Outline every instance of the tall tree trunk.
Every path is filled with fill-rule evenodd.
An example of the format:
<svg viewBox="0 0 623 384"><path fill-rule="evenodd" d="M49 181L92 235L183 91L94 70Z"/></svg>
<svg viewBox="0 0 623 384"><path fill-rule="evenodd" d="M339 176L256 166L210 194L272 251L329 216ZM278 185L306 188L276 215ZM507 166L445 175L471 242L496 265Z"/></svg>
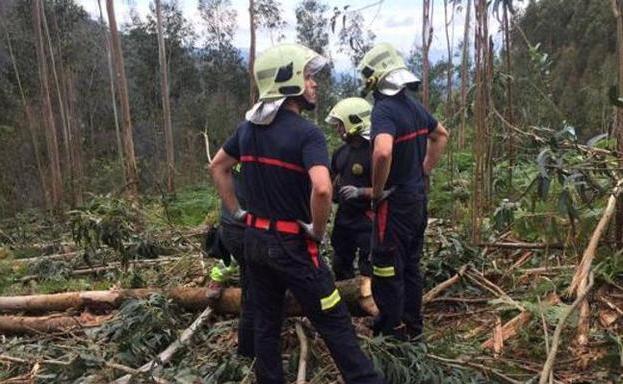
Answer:
<svg viewBox="0 0 623 384"><path fill-rule="evenodd" d="M62 177L60 167L60 160L58 144L56 127L52 110L48 77L47 61L45 56L41 26L42 6L41 0L33 0L33 18L37 59L39 69L43 119L45 126L47 148L49 157L50 177L49 191L50 195L51 206L55 211L61 208L63 196L63 188Z"/></svg>
<svg viewBox="0 0 623 384"><path fill-rule="evenodd" d="M503 29L504 33L505 55L507 78L506 82L507 94L507 98L506 119L510 124L514 124L512 81L511 43L510 32L509 7L506 3L503 6ZM515 164L514 137L514 133L512 128L508 125L507 129L508 141L508 153L507 155L509 160L508 175L508 187L510 192L512 192L513 168Z"/></svg>
<svg viewBox="0 0 623 384"><path fill-rule="evenodd" d="M459 149L464 149L465 143L466 117L467 109L467 92L469 80L468 75L469 77L469 43L471 16L471 0L467 0L464 28L463 47L461 70L461 122L459 130L458 139Z"/></svg>
<svg viewBox="0 0 623 384"><path fill-rule="evenodd" d="M61 120L61 131L63 139L64 159L65 167L70 169L69 176L71 181L72 178L70 166L71 162L70 155L70 150L69 135L65 107L65 103L63 99L61 88L61 84L56 66L56 61L49 28L45 11L45 6L42 5L41 10L42 22L44 29L51 66L51 69L55 86L59 113Z"/></svg>
<svg viewBox="0 0 623 384"><path fill-rule="evenodd" d="M429 108L430 97L429 84L429 72L430 68L429 57L429 51L432 41L433 33L431 0L423 0L423 12L422 35L423 57L422 56L423 64L423 103L426 108Z"/></svg>
<svg viewBox="0 0 623 384"><path fill-rule="evenodd" d="M452 13L449 20L448 15L448 0L444 0L444 10L445 32L447 47L448 60L447 79L447 84L446 88L447 92L446 99L446 118L450 119L453 113L452 98L452 85L453 75L453 59L452 54L453 46L450 38L449 27L453 20L454 16L454 5L452 5Z"/></svg>
<svg viewBox="0 0 623 384"><path fill-rule="evenodd" d="M474 149L475 163L472 199L472 240L475 244L480 242L480 234L481 224L487 205L488 178L489 144L490 140L489 136L487 120L489 105L489 74L490 70L489 41L487 24L488 20L487 0L475 0L475 7L476 20L475 27L475 56L476 84L475 119Z"/></svg>
<svg viewBox="0 0 623 384"><path fill-rule="evenodd" d="M75 87L75 80L71 71L68 71L65 77L67 84L67 95L66 99L67 103L67 114L70 131L71 145L70 149L72 162L71 168L73 169L74 179L73 178L74 201L77 206L83 205L83 182L84 178L82 148L82 134L81 134L78 114L76 110L77 102Z"/></svg>
<svg viewBox="0 0 623 384"><path fill-rule="evenodd" d="M617 46L618 68L618 97L623 97L623 12L623 0L612 0L613 11L617 20ZM619 154L621 166L623 166L623 108L617 108L616 107L615 115L614 130L617 141L617 146ZM621 249L623 246L623 195L619 197L618 201L615 240Z"/></svg>
<svg viewBox="0 0 623 384"><path fill-rule="evenodd" d="M51 199L47 192L45 174L39 150L39 145L37 137L37 131L30 104L27 102L21 80L20 74L12 47L11 41L8 28L2 19L0 19L2 26L5 31L5 35L9 54L16 79L24 112L26 119L26 125L30 135L33 149L34 156L41 186L41 189L47 209L51 208L49 199Z"/></svg>
<svg viewBox="0 0 623 384"><path fill-rule="evenodd" d="M115 83L114 68L111 55L111 41L108 29L105 33L105 39L109 73L111 96L111 102L113 113L115 129L118 155L119 159L119 163L125 173L125 165L123 159L123 148L121 138L118 114L115 90ZM101 0L98 0L98 5L100 16L100 23L104 26L103 12L101 6Z"/></svg>
<svg viewBox="0 0 623 384"><path fill-rule="evenodd" d="M249 61L249 66L248 68L250 80L250 85L249 102L252 106L256 101L256 87L255 80L253 72L255 60L256 52L256 32L255 13L255 9L254 0L249 0L250 31L250 38Z"/></svg>
<svg viewBox="0 0 623 384"><path fill-rule="evenodd" d="M164 127L166 151L167 169L167 191L174 194L174 177L175 169L173 136L171 122L169 94L168 77L168 70L162 24L162 17L161 0L156 0L157 25L158 31L158 36L159 56L161 75L161 87Z"/></svg>
<svg viewBox="0 0 623 384"><path fill-rule="evenodd" d="M127 195L131 198L138 198L138 174L133 142L133 134L127 85L127 80L124 65L124 59L121 47L121 43L117 27L114 9L113 0L106 0L107 10L111 36L111 55L115 69L116 88L121 107L123 120L122 129L122 141L125 167L124 168Z"/></svg>

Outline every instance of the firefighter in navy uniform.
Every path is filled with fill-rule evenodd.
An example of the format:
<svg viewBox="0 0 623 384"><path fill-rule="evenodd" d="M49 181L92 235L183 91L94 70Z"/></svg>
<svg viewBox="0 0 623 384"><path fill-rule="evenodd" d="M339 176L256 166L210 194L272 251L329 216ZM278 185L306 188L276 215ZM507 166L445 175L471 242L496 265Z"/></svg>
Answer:
<svg viewBox="0 0 623 384"><path fill-rule="evenodd" d="M331 164L332 177L334 181L334 189L339 192L333 196L338 205L331 236L331 243L334 250L333 269L336 280L343 280L355 277L354 266L354 260L358 260L359 272L365 276L371 276L371 266L369 258L373 214L370 208L371 187L370 172L370 147L369 142L371 105L364 99L355 97L342 100L335 105L329 113L326 122L335 126L340 136L346 142L333 153Z"/></svg>
<svg viewBox="0 0 623 384"><path fill-rule="evenodd" d="M374 102L371 119L372 167L372 206L375 212L374 231L372 237L372 260L373 268L372 289L374 298L380 313L374 324L374 333L393 336L400 339L414 339L419 337L424 329L421 311L423 279L420 273L419 264L424 242L424 233L427 223L426 179L441 157L448 139L448 132L422 105L406 95L406 88L416 89L420 82L407 68L403 59L390 44L379 44L366 53L358 68L365 83L362 95L373 90Z"/></svg>
<svg viewBox="0 0 623 384"><path fill-rule="evenodd" d="M259 91L259 101L246 115L246 119L216 155L210 169L217 188L226 205L236 218L246 222L244 246L255 312L255 365L257 382L261 384L284 384L280 338L284 314L285 291L289 290L301 305L303 311L324 340L346 383L383 383L382 379L360 348L347 308L336 289L329 269L319 256L318 243L324 234L331 207L331 185L328 154L325 139L319 128L300 116L302 110L313 109L316 98L316 84L312 76L326 64L326 60L307 48L296 44L284 44L270 48L255 61L254 74ZM242 176L248 212L241 210L235 196L231 171L238 162L242 163Z"/></svg>

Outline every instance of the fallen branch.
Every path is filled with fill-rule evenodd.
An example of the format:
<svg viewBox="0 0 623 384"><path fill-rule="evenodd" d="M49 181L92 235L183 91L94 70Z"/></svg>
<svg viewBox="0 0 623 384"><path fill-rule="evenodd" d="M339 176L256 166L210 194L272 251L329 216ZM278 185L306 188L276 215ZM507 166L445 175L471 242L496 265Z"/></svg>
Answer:
<svg viewBox="0 0 623 384"><path fill-rule="evenodd" d="M494 243L481 243L477 246L484 247L493 248L516 249L563 249L565 248L564 244L557 243L553 244L538 243L516 242L498 242Z"/></svg>
<svg viewBox="0 0 623 384"><path fill-rule="evenodd" d="M299 365L298 367L296 384L306 384L306 370L308 350L308 345L307 338L299 320L295 325L295 329L300 345Z"/></svg>
<svg viewBox="0 0 623 384"><path fill-rule="evenodd" d="M580 286L583 285L586 287L587 278L601 237L612 217L615 211L616 203L617 198L623 186L623 178L617 183L610 196L606 207L592 235L588 245L583 254L582 259L568 289L569 295L577 295L581 294Z"/></svg>
<svg viewBox="0 0 623 384"><path fill-rule="evenodd" d="M519 331L522 327L530 321L532 317L532 313L528 311L523 311L512 319L507 322L502 326L501 333L502 342L507 340L515 336ZM489 339L482 344L482 347L486 349L494 349L496 344L496 340L495 335ZM546 302L550 305L555 305L560 301L558 295L553 294L548 297Z"/></svg>
<svg viewBox="0 0 623 384"><path fill-rule="evenodd" d="M507 303L514 306L521 311L525 311L525 308L520 304L514 300L503 290L498 286L489 280L481 273L477 271L473 269L466 271L465 276L469 278L472 282L484 289L492 293Z"/></svg>
<svg viewBox="0 0 623 384"><path fill-rule="evenodd" d="M560 341L560 337L566 321L573 312L584 300L594 283L594 278L591 272L588 277L589 281L584 291L579 295L571 306L566 309L559 321L555 330L549 352L547 358L540 376L539 384L546 384L552 371Z"/></svg>
<svg viewBox="0 0 623 384"><path fill-rule="evenodd" d="M212 313L212 308L206 308L195 320L189 327L182 332L181 336L177 339L162 352L158 356L157 358L145 364L137 371L141 373L151 372L160 367L167 364L178 350L189 344L196 330L202 326L204 322ZM133 375L134 374L128 374L114 381L115 384L125 384L129 383Z"/></svg>
<svg viewBox="0 0 623 384"><path fill-rule="evenodd" d="M588 285L588 277L596 252L598 245L602 235L615 212L616 202L619 195L623 187L623 178L617 182L617 183L610 196L606 207L592 235L588 245L584 252L582 259L568 289L569 294L579 296L585 297ZM577 340L579 345L585 345L588 341L588 334L590 326L590 308L587 300L580 303L579 319L577 327L578 331Z"/></svg>
<svg viewBox="0 0 623 384"><path fill-rule="evenodd" d="M468 266L463 265L455 275L443 282L439 284L430 290L424 295L422 300L424 304L431 302L435 298L444 291L460 281L466 270Z"/></svg>

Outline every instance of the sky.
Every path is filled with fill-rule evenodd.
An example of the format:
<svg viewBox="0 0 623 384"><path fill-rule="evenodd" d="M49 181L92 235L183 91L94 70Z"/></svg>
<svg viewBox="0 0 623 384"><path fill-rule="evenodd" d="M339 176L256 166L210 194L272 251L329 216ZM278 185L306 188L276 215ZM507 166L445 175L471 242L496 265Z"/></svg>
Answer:
<svg viewBox="0 0 623 384"><path fill-rule="evenodd" d="M392 44L406 56L416 44L421 47L422 11L422 0L325 0L331 12L334 6L340 9L349 4L351 9L366 8L361 11L367 28L376 35L376 43L387 42ZM442 0L433 1L433 24L434 34L430 54L431 61L436 61L447 58L447 51L444 27L444 9ZM249 44L249 27L248 0L230 0L233 8L237 13L237 29L233 45L247 52ZM118 24L122 25L130 20L130 9L134 8L143 18L149 11L149 5L153 0L115 0L115 8ZM281 42L296 42L295 24L296 26L295 9L300 0L280 0L287 27L284 31L285 39ZM191 22L200 36L201 23L197 9L198 0L177 0L187 20ZM330 35L331 45L331 56L338 72L352 71L352 65L346 55L339 53L336 45L337 35ZM456 48L463 38L464 10L456 12L452 24L454 28L454 44ZM267 31L259 31L257 35L257 49L258 53L275 43ZM99 17L97 0L77 0L94 18ZM490 26L491 33L497 33L500 25L493 19Z"/></svg>

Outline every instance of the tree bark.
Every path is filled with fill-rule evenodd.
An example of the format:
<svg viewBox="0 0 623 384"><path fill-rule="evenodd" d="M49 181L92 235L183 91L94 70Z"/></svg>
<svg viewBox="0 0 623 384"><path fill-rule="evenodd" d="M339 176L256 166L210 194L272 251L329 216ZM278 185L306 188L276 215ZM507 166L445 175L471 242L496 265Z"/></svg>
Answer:
<svg viewBox="0 0 623 384"><path fill-rule="evenodd" d="M515 164L514 137L513 130L509 126L514 124L513 101L512 76L511 45L509 12L507 4L503 3L503 26L505 50L505 56L507 77L506 81L507 95L507 114L506 119L509 125L507 125L508 145L508 157L509 161L508 174L508 183L509 191L512 191L513 168Z"/></svg>
<svg viewBox="0 0 623 384"><path fill-rule="evenodd" d="M182 307L188 310L202 310L207 306L212 306L216 314L239 314L241 292L239 288L224 288L220 297L215 303L208 296L212 289L202 287L198 288L182 287L165 290L148 288L104 291L91 291L5 297L0 297L0 312L5 313L46 313L71 309L90 309L97 313L117 308L125 301L132 299L145 298L152 294L157 293L165 295ZM342 299L348 306L353 316L365 316L369 314L362 308L370 308L369 303L373 297L362 295L360 287L362 283L362 278L356 278L335 283ZM291 295L287 295L284 308L288 316L300 316L302 311L299 305Z"/></svg>
<svg viewBox="0 0 623 384"><path fill-rule="evenodd" d="M78 114L76 110L77 103L75 87L75 80L70 70L65 76L67 83L67 112L71 146L70 147L71 158L72 162L71 166L73 170L73 179L74 203L78 206L83 205L83 181L84 177L82 145L82 136L80 127Z"/></svg>
<svg viewBox="0 0 623 384"><path fill-rule="evenodd" d="M163 33L162 18L161 0L155 0L157 17L159 57L161 76L161 90L163 114L163 121L165 137L166 156L167 166L167 189L168 193L174 193L175 189L174 184L175 165L174 156L174 148L170 109L168 78L168 66L166 56L164 37Z"/></svg>
<svg viewBox="0 0 623 384"><path fill-rule="evenodd" d="M618 78L618 97L623 97L623 0L612 0L613 11L617 20L617 44ZM623 168L623 108L619 108L615 107L615 116L614 129L620 160L620 164ZM619 248L623 248L623 196L620 196L618 203L619 204L616 216L615 241L618 244Z"/></svg>
<svg viewBox="0 0 623 384"><path fill-rule="evenodd" d="M45 128L47 148L49 157L50 179L49 191L50 195L51 207L55 210L60 210L63 197L63 187L62 176L60 168L60 160L57 136L57 132L51 104L47 62L44 50L42 30L41 26L42 6L41 0L33 0L33 19L36 51L39 70L42 105L42 112Z"/></svg>
<svg viewBox="0 0 623 384"><path fill-rule="evenodd" d="M111 54L115 69L116 88L122 112L123 123L122 126L122 142L124 155L126 191L129 197L134 199L138 197L138 174L133 142L133 134L127 85L127 80L124 65L124 59L121 47L121 42L117 27L114 9L113 0L106 0L107 10L111 36Z"/></svg>
<svg viewBox="0 0 623 384"><path fill-rule="evenodd" d="M109 75L111 95L111 104L113 112L117 146L117 150L119 159L119 163L125 174L125 164L123 160L123 147L121 138L116 98L115 85L114 66L112 62L111 49L111 40L109 31L105 31L105 38L107 57L109 71ZM98 0L98 5L100 17L100 23L104 26L103 12L101 6L101 0Z"/></svg>
<svg viewBox="0 0 623 384"><path fill-rule="evenodd" d="M249 0L250 31L250 38L249 61L249 66L248 68L250 80L249 102L252 106L256 101L256 94L257 94L255 81L254 74L254 67L256 52L256 36L255 9L254 0Z"/></svg>
<svg viewBox="0 0 623 384"><path fill-rule="evenodd" d="M445 33L447 46L448 62L447 76L447 80L446 111L446 118L448 119L452 116L453 112L452 98L453 74L453 61L452 52L453 46L451 42L449 31L449 25L451 24L454 17L454 2L452 5L452 14L449 20L448 17L448 0L444 0L444 9L445 29Z"/></svg>
<svg viewBox="0 0 623 384"><path fill-rule="evenodd" d="M96 316L85 312L79 316L69 316L55 315L39 317L11 316L0 316L0 334L29 334L50 333L65 332L77 329L93 327L101 325L105 321L110 319L113 315L100 315Z"/></svg>
<svg viewBox="0 0 623 384"><path fill-rule="evenodd" d="M469 80L468 78L469 74L469 40L471 5L471 0L467 0L466 13L464 26L463 49L461 71L461 122L458 136L459 148L460 150L464 149L465 143L466 118L467 110L467 92Z"/></svg>
<svg viewBox="0 0 623 384"><path fill-rule="evenodd" d="M488 177L489 145L490 141L487 122L487 118L489 107L489 88L490 82L489 75L490 69L489 38L487 25L488 21L487 0L475 0L475 7L476 20L475 29L475 59L476 85L475 118L474 149L475 162L473 183L472 204L472 240L475 244L480 242L480 231L482 218L485 212L488 187Z"/></svg>

